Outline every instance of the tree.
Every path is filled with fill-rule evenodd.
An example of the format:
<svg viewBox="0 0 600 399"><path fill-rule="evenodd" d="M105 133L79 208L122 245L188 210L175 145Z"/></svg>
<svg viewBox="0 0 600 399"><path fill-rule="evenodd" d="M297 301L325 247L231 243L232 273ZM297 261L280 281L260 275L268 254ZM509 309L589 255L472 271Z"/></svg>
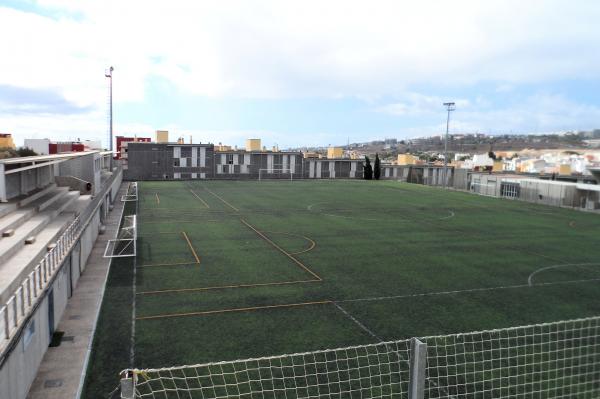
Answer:
<svg viewBox="0 0 600 399"><path fill-rule="evenodd" d="M374 164L374 170L373 172L375 180L379 180L380 179L381 171L380 160L377 153L376 152L376 156Z"/></svg>
<svg viewBox="0 0 600 399"><path fill-rule="evenodd" d="M373 171L370 161L371 160L367 157L365 157L364 175L364 179L369 180L371 180L373 176Z"/></svg>
<svg viewBox="0 0 600 399"><path fill-rule="evenodd" d="M17 149L17 153L19 157L31 156L35 156L38 155L35 151L27 147L20 147Z"/></svg>

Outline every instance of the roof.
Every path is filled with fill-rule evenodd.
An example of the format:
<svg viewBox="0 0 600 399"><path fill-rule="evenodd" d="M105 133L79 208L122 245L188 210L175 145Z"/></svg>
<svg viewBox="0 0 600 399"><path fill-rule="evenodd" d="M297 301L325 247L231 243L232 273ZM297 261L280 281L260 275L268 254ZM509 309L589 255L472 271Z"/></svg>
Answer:
<svg viewBox="0 0 600 399"><path fill-rule="evenodd" d="M90 151L74 152L69 153L55 154L35 156L21 157L10 158L4 159L0 159L0 164L11 164L30 163L45 162L61 160L83 156L100 152L95 150Z"/></svg>

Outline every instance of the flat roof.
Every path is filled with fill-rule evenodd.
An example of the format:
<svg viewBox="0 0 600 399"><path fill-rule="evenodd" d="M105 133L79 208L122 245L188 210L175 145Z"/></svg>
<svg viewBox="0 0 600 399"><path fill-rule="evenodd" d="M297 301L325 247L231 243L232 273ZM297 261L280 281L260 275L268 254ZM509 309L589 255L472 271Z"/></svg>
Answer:
<svg viewBox="0 0 600 399"><path fill-rule="evenodd" d="M21 157L17 157L4 159L0 159L0 164L10 164L31 163L53 161L64 159L73 158L91 154L100 152L96 150L91 151L75 152L56 154L33 156Z"/></svg>

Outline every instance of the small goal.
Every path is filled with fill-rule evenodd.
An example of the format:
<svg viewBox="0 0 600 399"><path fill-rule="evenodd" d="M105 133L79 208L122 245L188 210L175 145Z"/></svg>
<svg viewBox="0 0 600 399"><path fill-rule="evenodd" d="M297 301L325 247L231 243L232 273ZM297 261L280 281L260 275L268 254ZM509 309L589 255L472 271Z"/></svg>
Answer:
<svg viewBox="0 0 600 399"><path fill-rule="evenodd" d="M291 169L287 168L266 168L262 169L259 169L259 174L258 181L264 180L278 179L286 179L293 180L294 173Z"/></svg>
<svg viewBox="0 0 600 399"><path fill-rule="evenodd" d="M137 254L137 222L136 215L132 215L130 216L124 216L123 224L119 230L117 238L108 240L104 253L104 258L129 257L135 257Z"/></svg>
<svg viewBox="0 0 600 399"><path fill-rule="evenodd" d="M121 196L121 201L124 202L133 201L137 201L138 199L138 189L137 182L130 182L128 186L126 194Z"/></svg>

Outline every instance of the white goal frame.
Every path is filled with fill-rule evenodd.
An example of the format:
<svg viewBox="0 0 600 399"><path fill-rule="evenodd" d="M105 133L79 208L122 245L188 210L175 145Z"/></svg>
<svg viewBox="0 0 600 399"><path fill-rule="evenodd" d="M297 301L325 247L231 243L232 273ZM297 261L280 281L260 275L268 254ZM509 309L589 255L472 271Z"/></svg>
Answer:
<svg viewBox="0 0 600 399"><path fill-rule="evenodd" d="M103 257L105 258L134 257L137 255L137 219L135 214L130 216L124 216L123 224L118 233L117 238L108 240L105 249Z"/></svg>
<svg viewBox="0 0 600 399"><path fill-rule="evenodd" d="M263 174L274 175L278 176L276 175L288 174L290 175L289 180L293 180L294 171L290 168L262 168L260 169L259 170L259 174L258 179L259 181L263 180Z"/></svg>
<svg viewBox="0 0 600 399"><path fill-rule="evenodd" d="M121 201L124 202L133 201L137 201L138 199L138 187L137 182L130 182L128 186L126 194L121 196Z"/></svg>

